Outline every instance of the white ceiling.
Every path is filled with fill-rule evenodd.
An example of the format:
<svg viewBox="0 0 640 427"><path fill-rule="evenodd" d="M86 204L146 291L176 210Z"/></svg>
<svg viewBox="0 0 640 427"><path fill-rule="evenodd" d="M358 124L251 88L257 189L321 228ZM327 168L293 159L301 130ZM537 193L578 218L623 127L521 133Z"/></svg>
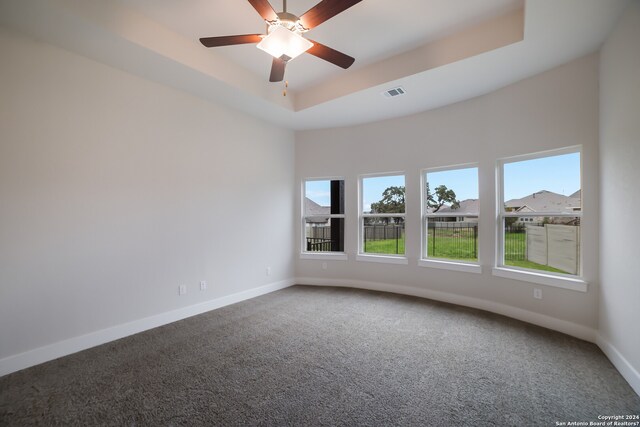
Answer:
<svg viewBox="0 0 640 427"><path fill-rule="evenodd" d="M365 0L308 32L305 36L356 58L353 69L357 69L372 63L417 47L454 31L485 19L521 6L521 0L408 0L394 2L399 7L396 11L390 8L394 3L386 0ZM120 0L125 4L133 7L143 14L191 40L197 40L201 37L257 33L265 33L265 22L246 0L235 1L223 0ZM344 70L310 55L303 55L290 63L286 73L286 78L295 90L301 90L340 74ZM237 45L215 49L221 54L267 80L272 61L270 56L251 45ZM299 16L316 4L320 0L288 0L288 11ZM273 0L272 5L276 11L282 11L282 0Z"/></svg>
<svg viewBox="0 0 640 427"><path fill-rule="evenodd" d="M197 96L236 108L271 122L294 129L307 129L351 125L407 115L481 95L598 50L629 0L526 0L524 17L524 40L441 63L416 67L412 63L430 56L431 52L453 50L455 38L491 20L522 8L522 0L365 0L309 32L306 36L357 58L350 70L344 70L310 55L303 55L288 64L286 75L290 88L287 98L281 95L282 85L268 82L271 58L250 44L206 49L197 40L201 37L264 32L264 22L245 0L0 0L0 24L143 77L187 91ZM313 6L317 0L288 0L289 12L300 15ZM399 84L407 90L407 95L391 99L382 96L381 91ZM282 10L281 0L273 0L274 10Z"/></svg>

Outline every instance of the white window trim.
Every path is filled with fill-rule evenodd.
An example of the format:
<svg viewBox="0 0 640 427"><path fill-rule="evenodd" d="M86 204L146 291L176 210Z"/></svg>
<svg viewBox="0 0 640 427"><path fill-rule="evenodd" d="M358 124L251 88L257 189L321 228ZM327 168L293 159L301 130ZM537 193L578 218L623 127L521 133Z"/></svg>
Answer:
<svg viewBox="0 0 640 427"><path fill-rule="evenodd" d="M452 260L433 258L427 259L418 259L418 266L423 267L433 268L457 271L473 273L480 274L482 273L482 266L478 263L471 263Z"/></svg>
<svg viewBox="0 0 640 427"><path fill-rule="evenodd" d="M402 255L382 254L367 253L365 254L359 254L355 257L357 261L368 262L382 263L395 264L408 265L408 258Z"/></svg>
<svg viewBox="0 0 640 427"><path fill-rule="evenodd" d="M561 211L551 212L508 212L504 211L502 214L503 217L542 217L582 217L582 211L560 212ZM439 216L445 216L444 214Z"/></svg>
<svg viewBox="0 0 640 427"><path fill-rule="evenodd" d="M301 252L299 255L300 259L313 260L327 260L340 261L344 261L348 260L348 255L344 252Z"/></svg>
<svg viewBox="0 0 640 427"><path fill-rule="evenodd" d="M510 267L494 267L491 273L495 276L512 279L519 281L528 282L577 291L587 292L589 283L583 279L572 275L562 276L557 273L553 273L545 274L545 272L535 272L535 270L523 269L508 266Z"/></svg>
<svg viewBox="0 0 640 427"><path fill-rule="evenodd" d="M461 215L455 214L449 214L427 213L425 208L426 204L425 196L426 188L426 174L432 172L439 172L452 170L476 168L478 177L478 188L479 186L479 177L480 169L478 163L465 163L454 165L441 167L425 168L420 170L420 189L421 193L420 197L421 207L421 255L418 261L418 266L476 273L482 273L479 246L478 244L478 260L474 262L459 260L452 260L432 257L428 257L427 238L427 231L425 228L427 224L427 219L431 217L452 217L456 218ZM478 212L478 224L480 224L480 212Z"/></svg>
<svg viewBox="0 0 640 427"><path fill-rule="evenodd" d="M388 218L393 217L404 218L406 227L406 213L408 210L408 201L406 195L407 181L405 171L396 171L380 173L358 175L358 252L356 256L357 261L386 263L395 264L408 264L408 259L406 256L406 241L405 244L405 254L387 254L365 253L363 243L364 218L369 217ZM405 180L405 213L400 213L372 214L363 212L363 180L367 178L384 177L386 176L403 176Z"/></svg>
<svg viewBox="0 0 640 427"><path fill-rule="evenodd" d="M577 291L586 292L589 284L583 277L583 247L581 239L580 246L580 270L576 276L538 270L527 269L504 265L504 218L511 217L578 217L582 218L584 211L562 212L545 212L543 216L538 212L505 212L504 207L504 178L503 173L505 164L510 163L536 159L574 153L580 153L580 188L583 188L583 157L582 144L573 146L499 159L496 163L496 241L495 264L491 272L495 276Z"/></svg>
<svg viewBox="0 0 640 427"><path fill-rule="evenodd" d="M345 202L345 214L306 215L304 202L306 195L306 182L315 181L327 181L340 180L344 182L346 187L346 181L344 177L332 176L334 177L323 177L303 178L301 182L301 195L300 211L302 214L300 219L301 223L300 251L299 255L300 259L313 259L336 260L347 260L348 258L346 252L314 252L310 252L306 251L306 239L305 235L306 229L306 220L310 218L341 218L346 220L347 208L346 199Z"/></svg>

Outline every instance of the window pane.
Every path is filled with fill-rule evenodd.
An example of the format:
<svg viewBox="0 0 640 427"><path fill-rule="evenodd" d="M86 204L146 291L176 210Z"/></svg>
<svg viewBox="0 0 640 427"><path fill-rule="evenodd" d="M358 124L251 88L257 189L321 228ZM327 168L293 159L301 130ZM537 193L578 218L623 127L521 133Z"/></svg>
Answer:
<svg viewBox="0 0 640 427"><path fill-rule="evenodd" d="M427 218L427 231L426 252L428 258L435 258L476 262L478 258L478 219L476 215L475 217L449 217L445 218L431 217Z"/></svg>
<svg viewBox="0 0 640 427"><path fill-rule="evenodd" d="M341 214L344 214L344 180L314 180L305 182L305 215Z"/></svg>
<svg viewBox="0 0 640 427"><path fill-rule="evenodd" d="M477 216L479 212L478 193L478 168L469 168L430 172L425 173L426 182L424 200L426 213L440 213L449 215L454 214L461 216Z"/></svg>
<svg viewBox="0 0 640 427"><path fill-rule="evenodd" d="M580 271L580 217L545 217L528 217L533 221L524 221L520 218L504 218L504 265L565 274L577 275Z"/></svg>
<svg viewBox="0 0 640 427"><path fill-rule="evenodd" d="M404 218L396 217L363 217L364 224L363 227L363 253L388 254L392 254L397 255L405 253L405 227Z"/></svg>
<svg viewBox="0 0 640 427"><path fill-rule="evenodd" d="M478 215L479 211L478 188L478 167L464 168L430 172L425 173L425 192L423 196L424 212L428 214L443 215L441 216L429 216L426 220L426 234L422 240L427 258L434 258L472 262L478 262Z"/></svg>
<svg viewBox="0 0 640 427"><path fill-rule="evenodd" d="M363 178L362 183L362 199L363 213L405 213L405 177L402 175L394 176L383 176Z"/></svg>
<svg viewBox="0 0 640 427"><path fill-rule="evenodd" d="M304 213L305 217L303 251L312 252L344 252L344 218L332 218L331 215L344 215L344 180L311 180L305 182Z"/></svg>
<svg viewBox="0 0 640 427"><path fill-rule="evenodd" d="M305 219L305 246L304 250L308 252L344 252L344 218L326 218L314 217Z"/></svg>
<svg viewBox="0 0 640 427"><path fill-rule="evenodd" d="M503 173L505 210L509 212L524 212L528 213L537 212L551 212L558 213L581 211L581 196L580 153L566 154L504 164Z"/></svg>

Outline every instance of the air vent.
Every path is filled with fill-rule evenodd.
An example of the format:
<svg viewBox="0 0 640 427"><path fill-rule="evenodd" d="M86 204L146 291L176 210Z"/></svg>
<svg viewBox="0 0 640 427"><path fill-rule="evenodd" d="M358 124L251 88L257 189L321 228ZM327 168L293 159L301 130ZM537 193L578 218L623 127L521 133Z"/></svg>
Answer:
<svg viewBox="0 0 640 427"><path fill-rule="evenodd" d="M394 88L387 90L383 93L384 96L389 98L403 95L406 93L403 87L399 86Z"/></svg>

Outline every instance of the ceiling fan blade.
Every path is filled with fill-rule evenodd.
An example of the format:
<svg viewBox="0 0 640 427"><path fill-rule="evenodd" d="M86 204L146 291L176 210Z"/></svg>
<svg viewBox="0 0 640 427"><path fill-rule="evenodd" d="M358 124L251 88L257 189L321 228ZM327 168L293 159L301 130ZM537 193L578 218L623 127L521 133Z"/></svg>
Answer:
<svg viewBox="0 0 640 427"><path fill-rule="evenodd" d="M273 57L271 72L269 82L281 82L284 78L285 68L286 62L281 59Z"/></svg>
<svg viewBox="0 0 640 427"><path fill-rule="evenodd" d="M264 20L271 21L276 19L277 15L273 8L270 4L268 0L248 0L249 2L260 15Z"/></svg>
<svg viewBox="0 0 640 427"><path fill-rule="evenodd" d="M312 40L308 40L314 44L310 49L306 51L308 53L322 59L327 61L344 69L348 68L353 64L355 60L354 58L336 50L316 42Z"/></svg>
<svg viewBox="0 0 640 427"><path fill-rule="evenodd" d="M213 37L199 38L200 42L206 47L216 47L241 44L258 43L262 40L261 34L249 34L245 35L239 35L227 36Z"/></svg>
<svg viewBox="0 0 640 427"><path fill-rule="evenodd" d="M322 0L312 8L300 16L300 21L305 28L310 29L317 26L322 23L335 16L363 0Z"/></svg>

